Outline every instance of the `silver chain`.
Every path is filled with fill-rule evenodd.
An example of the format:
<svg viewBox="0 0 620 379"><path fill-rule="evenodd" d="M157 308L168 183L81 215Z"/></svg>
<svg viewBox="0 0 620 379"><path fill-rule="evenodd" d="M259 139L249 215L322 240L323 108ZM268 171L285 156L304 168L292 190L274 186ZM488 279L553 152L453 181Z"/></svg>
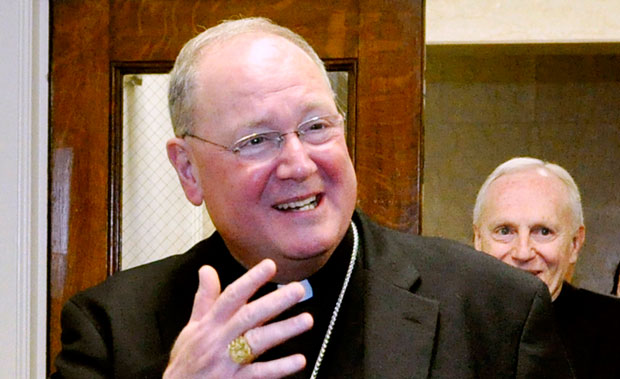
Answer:
<svg viewBox="0 0 620 379"><path fill-rule="evenodd" d="M353 221L351 221L351 225L353 232L353 237L354 237L352 254L348 268L341 291L338 298L333 312L324 338L311 375L310 379L316 379L328 344L331 336L332 331L336 321L340 308L354 268L358 250L359 240L357 229Z"/></svg>

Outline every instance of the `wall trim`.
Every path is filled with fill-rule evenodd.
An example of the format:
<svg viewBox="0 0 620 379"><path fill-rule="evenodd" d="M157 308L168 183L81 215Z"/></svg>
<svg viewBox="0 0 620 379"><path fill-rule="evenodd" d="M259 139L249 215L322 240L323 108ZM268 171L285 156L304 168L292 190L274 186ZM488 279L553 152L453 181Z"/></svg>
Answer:
<svg viewBox="0 0 620 379"><path fill-rule="evenodd" d="M48 86L47 82L49 31L49 7L47 1L19 1L18 10L18 72L17 115L18 119L17 210L17 260L16 355L16 377L25 378L40 378L46 376L47 251L47 184L48 132Z"/></svg>

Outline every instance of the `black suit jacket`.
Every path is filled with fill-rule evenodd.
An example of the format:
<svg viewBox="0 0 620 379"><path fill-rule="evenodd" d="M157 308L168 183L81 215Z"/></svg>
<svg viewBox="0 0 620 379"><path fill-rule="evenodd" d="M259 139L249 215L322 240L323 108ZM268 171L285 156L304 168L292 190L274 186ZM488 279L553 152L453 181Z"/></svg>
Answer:
<svg viewBox="0 0 620 379"><path fill-rule="evenodd" d="M574 369L577 378L620 378L620 299L574 287L568 283L564 283L560 294L553 304L556 322L559 328L559 333L567 349L570 362Z"/></svg>
<svg viewBox="0 0 620 379"><path fill-rule="evenodd" d="M563 351L554 331L548 290L543 283L486 255L451 241L412 236L384 228L357 214L353 217L360 230L361 255L336 328L339 333L330 344L326 361L318 375L326 377L409 378L439 377L444 378L571 378ZM100 285L75 296L64 307L62 317L62 350L56 361L56 377L80 378L111 377L125 378L160 377L165 367L172 344L189 318L194 295L198 286L197 271L203 264L212 264L217 270L220 256L228 254L220 236L216 234L184 254L116 274ZM232 282L242 272L219 272L222 285Z"/></svg>

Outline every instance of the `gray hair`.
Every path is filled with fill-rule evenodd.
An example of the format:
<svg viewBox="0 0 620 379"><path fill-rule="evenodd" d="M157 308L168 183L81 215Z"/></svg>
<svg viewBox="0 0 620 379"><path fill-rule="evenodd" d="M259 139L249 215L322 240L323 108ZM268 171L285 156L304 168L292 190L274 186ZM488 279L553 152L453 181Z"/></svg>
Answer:
<svg viewBox="0 0 620 379"><path fill-rule="evenodd" d="M473 212L473 224L477 226L486 200L489 187L495 180L504 175L538 168L546 171L552 174L562 181L567 189L569 201L569 206L573 216L573 220L575 229L584 224L584 220L580 192L574 180L568 172L560 166L552 163L529 157L517 157L509 160L498 166L487 178L480 189L477 196Z"/></svg>
<svg viewBox="0 0 620 379"><path fill-rule="evenodd" d="M197 71L196 67L204 49L243 34L252 33L264 33L282 37L302 49L312 60L320 70L327 84L331 88L325 67L323 62L309 44L299 35L289 29L275 24L266 18L255 17L236 20L225 21L214 27L208 29L188 41L181 50L170 73L170 81L168 95L169 109L175 135L183 136L193 131L193 110L195 105L193 99L193 93Z"/></svg>

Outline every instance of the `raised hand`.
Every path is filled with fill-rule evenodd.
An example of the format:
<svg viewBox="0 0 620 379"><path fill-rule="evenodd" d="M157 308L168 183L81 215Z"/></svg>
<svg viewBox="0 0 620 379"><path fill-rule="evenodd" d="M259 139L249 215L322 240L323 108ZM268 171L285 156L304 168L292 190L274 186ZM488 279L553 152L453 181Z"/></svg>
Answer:
<svg viewBox="0 0 620 379"><path fill-rule="evenodd" d="M266 362L259 362L244 364L234 363L229 354L229 343L240 336L244 336L254 358L267 350L311 328L313 324L312 316L306 312L285 320L265 325L263 324L300 301L304 294L304 288L298 283L291 283L249 303L250 297L276 274L276 266L272 260L265 259L221 292L218 274L211 266L203 266L199 271L199 287L195 297L190 320L181 332L172 349L169 363L163 378L281 378L305 368L306 361L303 355L297 354Z"/></svg>

